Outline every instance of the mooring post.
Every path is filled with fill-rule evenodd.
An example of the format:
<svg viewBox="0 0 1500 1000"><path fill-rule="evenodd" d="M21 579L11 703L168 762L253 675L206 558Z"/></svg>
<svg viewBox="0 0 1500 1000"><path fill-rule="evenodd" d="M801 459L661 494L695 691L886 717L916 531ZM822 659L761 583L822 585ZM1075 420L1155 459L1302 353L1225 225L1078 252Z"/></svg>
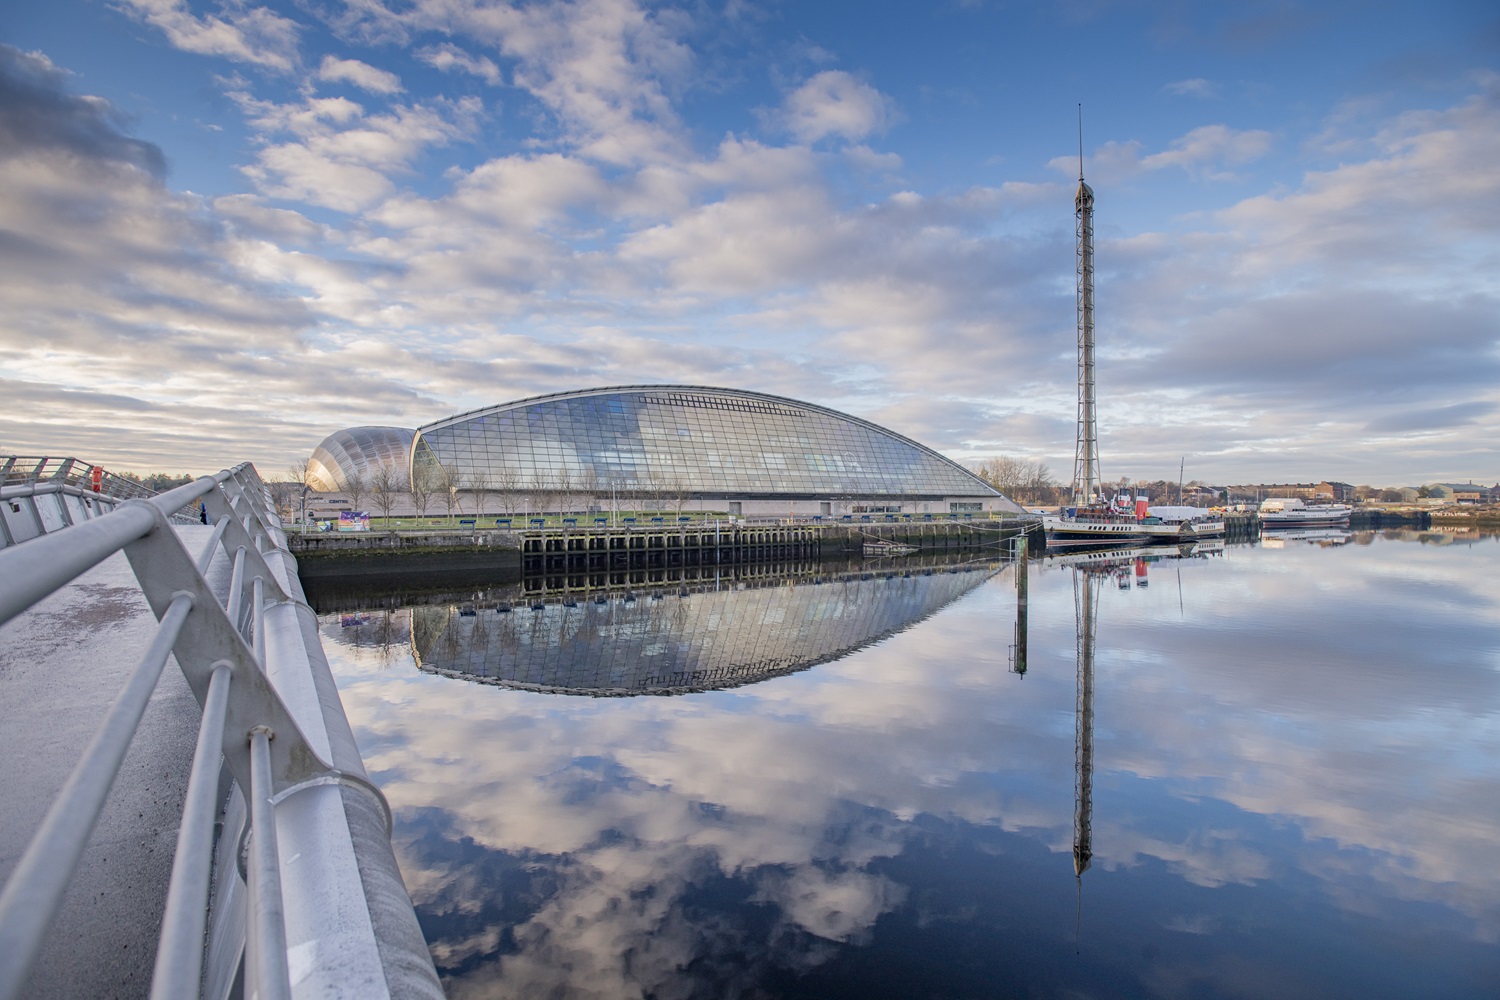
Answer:
<svg viewBox="0 0 1500 1000"><path fill-rule="evenodd" d="M1016 576L1017 610L1015 632L1015 654L1013 669L1017 674L1024 675L1027 669L1028 601L1029 581L1029 544L1028 533L1024 530L1015 537L1016 559Z"/></svg>

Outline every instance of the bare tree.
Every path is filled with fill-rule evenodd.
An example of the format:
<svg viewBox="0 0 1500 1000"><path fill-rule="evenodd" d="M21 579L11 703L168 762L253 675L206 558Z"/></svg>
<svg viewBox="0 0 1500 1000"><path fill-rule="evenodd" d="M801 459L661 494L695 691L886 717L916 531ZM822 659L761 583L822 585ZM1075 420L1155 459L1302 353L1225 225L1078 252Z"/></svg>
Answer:
<svg viewBox="0 0 1500 1000"><path fill-rule="evenodd" d="M507 465L502 467L494 474L493 483L498 493L500 505L504 513L509 516L514 514L521 501L522 477L517 467Z"/></svg>
<svg viewBox="0 0 1500 1000"><path fill-rule="evenodd" d="M394 465L382 464L375 469L371 477L370 489L374 503L381 511L384 518L389 520L392 511L402 495L408 492L406 478Z"/></svg>
<svg viewBox="0 0 1500 1000"><path fill-rule="evenodd" d="M557 473L554 481L560 516L572 512L575 491L573 477L567 468L563 467Z"/></svg>
<svg viewBox="0 0 1500 1000"><path fill-rule="evenodd" d="M674 475L664 477L661 485L664 500L670 503L678 516L681 515L691 492L690 484L682 476Z"/></svg>
<svg viewBox="0 0 1500 1000"><path fill-rule="evenodd" d="M982 461L975 469L976 474L1009 498L1030 502L1050 500L1055 481L1044 463L1005 456L997 456Z"/></svg>
<svg viewBox="0 0 1500 1000"><path fill-rule="evenodd" d="M585 510L593 511L598 509L598 496L600 489L599 479L593 467L589 465L577 479L577 486L580 496L580 502Z"/></svg>
<svg viewBox="0 0 1500 1000"><path fill-rule="evenodd" d="M664 477L658 470L650 470L637 481L637 495L642 507L648 507L653 511L658 511L661 504L664 491Z"/></svg>
<svg viewBox="0 0 1500 1000"><path fill-rule="evenodd" d="M312 473L312 456L302 456L290 463L287 470L289 480L301 486L309 486Z"/></svg>
<svg viewBox="0 0 1500 1000"><path fill-rule="evenodd" d="M433 471L434 488L440 495L445 505L448 517L452 518L456 506L461 515L462 509L459 492L465 485L465 478L461 469L455 464L439 464Z"/></svg>
<svg viewBox="0 0 1500 1000"><path fill-rule="evenodd" d="M362 501L369 495L369 482L365 476L358 473L344 475L340 475L336 483L336 488L346 495L353 510L362 510Z"/></svg>
<svg viewBox="0 0 1500 1000"><path fill-rule="evenodd" d="M533 476L527 487L530 505L536 509L533 513L544 517L551 504L553 486L544 472L538 469Z"/></svg>
<svg viewBox="0 0 1500 1000"><path fill-rule="evenodd" d="M301 486L293 482L273 481L266 484L271 493L278 515L284 523L290 523L296 515L301 495Z"/></svg>
<svg viewBox="0 0 1500 1000"><path fill-rule="evenodd" d="M412 470L407 482L407 492L412 496L413 504L419 517L426 517L436 486L436 470L433 463L418 461L413 463Z"/></svg>
<svg viewBox="0 0 1500 1000"><path fill-rule="evenodd" d="M479 473L470 479L468 487L474 496L476 517L483 518L486 514L487 499L495 492L495 483L493 475L485 473Z"/></svg>

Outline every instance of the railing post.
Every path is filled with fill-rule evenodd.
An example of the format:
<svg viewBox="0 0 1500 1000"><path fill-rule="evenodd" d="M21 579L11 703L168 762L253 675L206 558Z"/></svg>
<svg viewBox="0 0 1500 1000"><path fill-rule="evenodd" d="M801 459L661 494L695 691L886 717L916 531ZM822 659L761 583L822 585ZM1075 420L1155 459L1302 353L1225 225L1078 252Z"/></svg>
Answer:
<svg viewBox="0 0 1500 1000"><path fill-rule="evenodd" d="M275 813L270 743L275 734L268 726L258 725L248 733L251 771L250 786L246 791L251 813L251 849L247 875L251 909L246 960L247 985L250 993L259 1000L280 1000L291 997Z"/></svg>

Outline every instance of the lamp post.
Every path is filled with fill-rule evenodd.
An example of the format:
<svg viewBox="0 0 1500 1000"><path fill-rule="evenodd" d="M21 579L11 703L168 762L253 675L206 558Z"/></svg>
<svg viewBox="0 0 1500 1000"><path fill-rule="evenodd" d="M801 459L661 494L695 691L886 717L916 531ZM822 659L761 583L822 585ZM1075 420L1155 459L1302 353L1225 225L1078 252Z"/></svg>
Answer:
<svg viewBox="0 0 1500 1000"><path fill-rule="evenodd" d="M307 496L311 489L309 485L304 483L302 487L301 500L301 534L306 535L306 506Z"/></svg>

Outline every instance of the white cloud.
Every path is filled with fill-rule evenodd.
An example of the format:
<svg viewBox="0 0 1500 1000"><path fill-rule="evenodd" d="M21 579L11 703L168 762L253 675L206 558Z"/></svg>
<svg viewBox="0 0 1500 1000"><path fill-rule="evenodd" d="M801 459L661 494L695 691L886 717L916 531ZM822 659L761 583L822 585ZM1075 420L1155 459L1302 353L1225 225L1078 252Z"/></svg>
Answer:
<svg viewBox="0 0 1500 1000"><path fill-rule="evenodd" d="M498 86L502 81L502 75L496 63L486 56L476 56L449 42L419 50L415 53L417 58L443 72L463 71L478 77L491 85Z"/></svg>
<svg viewBox="0 0 1500 1000"><path fill-rule="evenodd" d="M886 129L895 115L891 101L873 87L842 71L829 70L815 75L788 96L779 117L784 127L800 142L811 143L833 136L852 142L857 142Z"/></svg>
<svg viewBox="0 0 1500 1000"><path fill-rule="evenodd" d="M346 81L372 93L387 95L401 92L404 88L396 74L353 59L341 59L326 54L317 73L318 79L330 82Z"/></svg>
<svg viewBox="0 0 1500 1000"><path fill-rule="evenodd" d="M141 20L161 30L174 47L193 53L218 56L283 72L291 72L298 64L299 25L265 7L225 4L220 16L211 15L200 18L191 13L185 0L121 0L121 9Z"/></svg>
<svg viewBox="0 0 1500 1000"><path fill-rule="evenodd" d="M1239 131L1217 124L1195 128L1185 135L1173 141L1169 149L1145 157L1139 162L1142 169L1155 170L1173 166L1182 168L1191 175L1213 180L1231 179L1233 175L1221 168L1228 166L1240 166L1264 156L1271 149L1272 135L1264 130Z"/></svg>
<svg viewBox="0 0 1500 1000"><path fill-rule="evenodd" d="M426 149L471 137L483 109L477 98L469 97L458 101L393 106L388 112L369 116L360 105L342 98L310 98L288 105L259 102L239 93L238 100L253 114L252 123L269 135L284 131L293 133L297 141L266 146L243 171L268 196L353 213L372 206L397 190L391 176L405 173L413 159Z"/></svg>
<svg viewBox="0 0 1500 1000"><path fill-rule="evenodd" d="M1218 96L1219 90L1219 85L1203 78L1192 78L1169 83L1163 86L1162 90L1166 93L1176 96L1189 96L1201 98L1209 98Z"/></svg>

